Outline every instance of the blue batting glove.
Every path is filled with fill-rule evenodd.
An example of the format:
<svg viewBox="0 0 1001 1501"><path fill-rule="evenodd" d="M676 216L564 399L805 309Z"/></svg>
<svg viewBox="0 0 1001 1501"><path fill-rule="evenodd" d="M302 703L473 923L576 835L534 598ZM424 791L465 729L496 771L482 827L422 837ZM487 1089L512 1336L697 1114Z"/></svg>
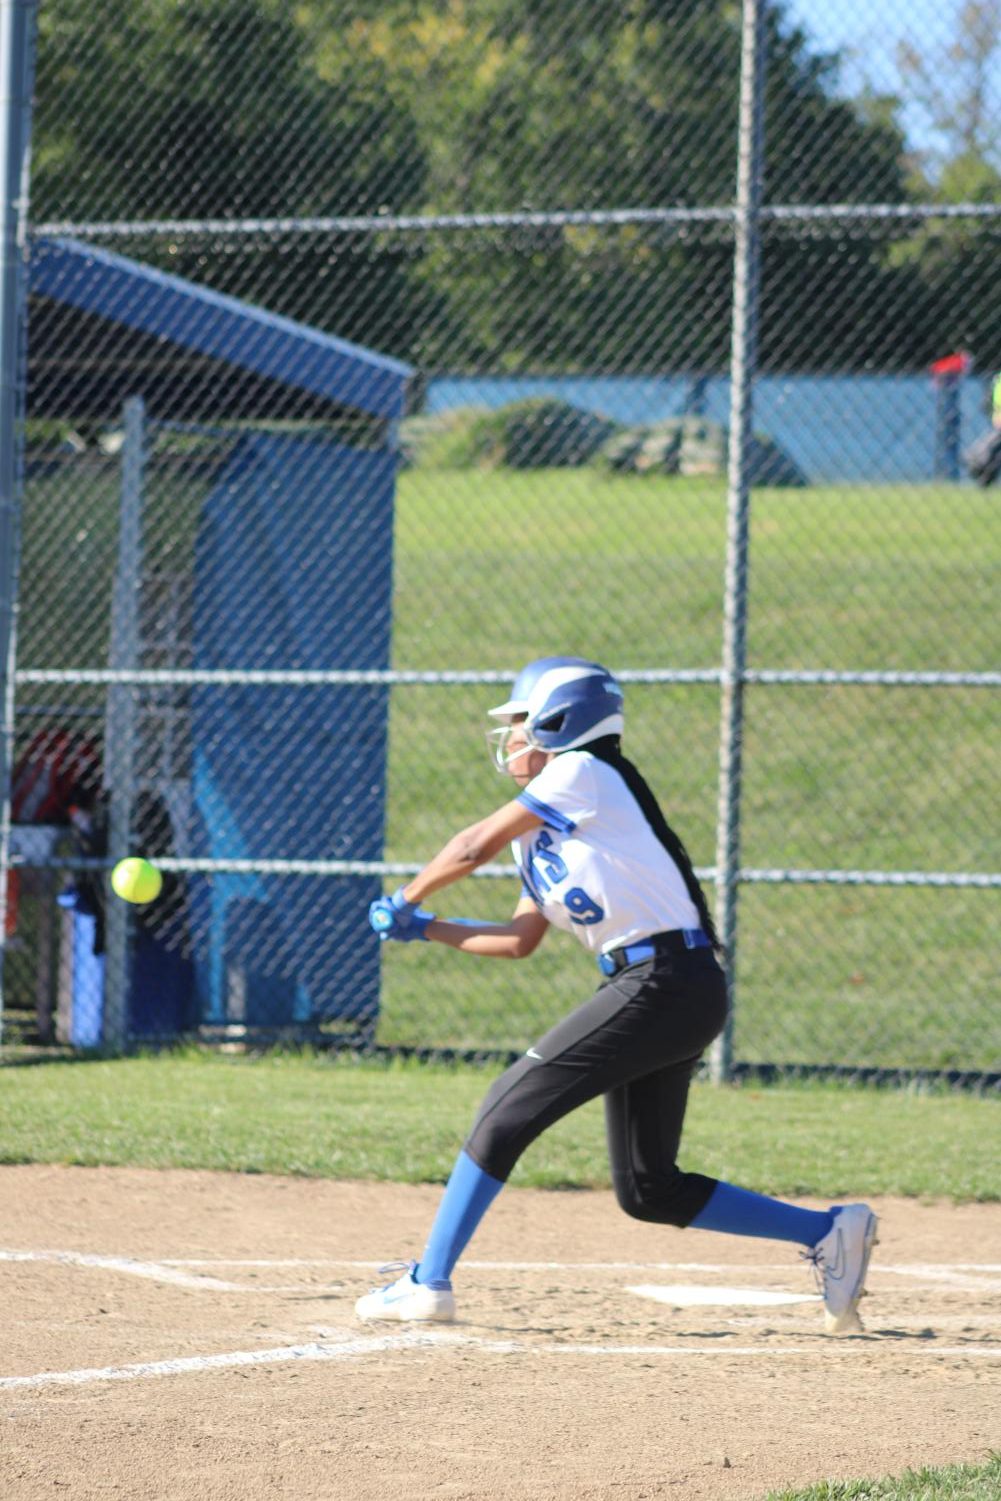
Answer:
<svg viewBox="0 0 1001 1501"><path fill-rule="evenodd" d="M412 912L407 927L402 927L396 924L379 932L380 941L393 941L407 943L415 941L427 941L427 926L435 920L436 914L415 908Z"/></svg>
<svg viewBox="0 0 1001 1501"><path fill-rule="evenodd" d="M381 933L408 928L417 905L408 901L403 896L401 886L392 896L380 898L370 904L369 911L369 921L374 931Z"/></svg>
<svg viewBox="0 0 1001 1501"><path fill-rule="evenodd" d="M371 928L384 940L405 941L426 940L426 927L435 915L419 910L415 904L408 901L402 895L401 887L392 896L379 898L370 904L368 915Z"/></svg>
<svg viewBox="0 0 1001 1501"><path fill-rule="evenodd" d="M390 899L386 898L381 898L371 902L368 911L369 926L382 937L387 936L389 930L395 926L396 918Z"/></svg>
<svg viewBox="0 0 1001 1501"><path fill-rule="evenodd" d="M417 910L417 904L409 901L403 896L403 888L401 885L388 900L395 917L395 926L402 928L408 927L414 914Z"/></svg>

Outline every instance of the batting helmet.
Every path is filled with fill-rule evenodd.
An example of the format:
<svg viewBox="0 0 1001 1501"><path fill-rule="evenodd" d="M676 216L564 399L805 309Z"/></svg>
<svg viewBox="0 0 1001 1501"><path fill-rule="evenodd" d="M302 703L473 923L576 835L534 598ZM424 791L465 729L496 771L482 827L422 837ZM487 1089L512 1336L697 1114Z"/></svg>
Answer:
<svg viewBox="0 0 1001 1501"><path fill-rule="evenodd" d="M532 745L543 751L562 752L578 748L601 737L621 734L624 726L623 697L620 685L607 669L594 662L549 668L538 678L528 697L525 724L526 735Z"/></svg>
<svg viewBox="0 0 1001 1501"><path fill-rule="evenodd" d="M515 716L521 716L527 713L529 695L541 677L553 668L566 667L585 667L595 669L599 665L585 659L573 656L549 656L533 660L520 671L513 684L509 698L502 704L487 711L489 715L509 725Z"/></svg>

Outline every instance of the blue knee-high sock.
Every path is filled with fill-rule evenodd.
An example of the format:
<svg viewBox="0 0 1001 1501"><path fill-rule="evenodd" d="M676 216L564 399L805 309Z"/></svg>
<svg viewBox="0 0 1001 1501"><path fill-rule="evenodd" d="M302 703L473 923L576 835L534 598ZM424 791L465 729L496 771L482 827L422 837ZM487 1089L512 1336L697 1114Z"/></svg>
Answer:
<svg viewBox="0 0 1001 1501"><path fill-rule="evenodd" d="M458 1157L447 1184L422 1257L415 1273L416 1282L429 1285L448 1285L452 1270L483 1216L504 1184L487 1173L463 1150Z"/></svg>
<svg viewBox="0 0 1001 1501"><path fill-rule="evenodd" d="M832 1213L804 1209L719 1181L705 1206L690 1223L692 1227L746 1236L788 1241L812 1247L830 1231L833 1221Z"/></svg>

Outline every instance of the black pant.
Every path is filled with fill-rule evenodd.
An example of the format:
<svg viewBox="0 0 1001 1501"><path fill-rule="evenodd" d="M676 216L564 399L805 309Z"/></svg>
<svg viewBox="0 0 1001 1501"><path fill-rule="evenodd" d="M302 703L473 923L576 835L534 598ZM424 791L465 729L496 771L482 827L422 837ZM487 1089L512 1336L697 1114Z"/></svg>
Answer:
<svg viewBox="0 0 1001 1501"><path fill-rule="evenodd" d="M679 1170L676 1163L691 1076L704 1049L723 1028L727 1007L725 978L710 949L697 949L661 955L626 969L603 983L591 998L565 1018L491 1085L464 1147L475 1162L490 1175L504 1182L527 1147L550 1125L598 1094L605 1095L607 1136L613 1183L619 1204L631 1217L682 1226L690 1223L710 1198L717 1180Z"/></svg>

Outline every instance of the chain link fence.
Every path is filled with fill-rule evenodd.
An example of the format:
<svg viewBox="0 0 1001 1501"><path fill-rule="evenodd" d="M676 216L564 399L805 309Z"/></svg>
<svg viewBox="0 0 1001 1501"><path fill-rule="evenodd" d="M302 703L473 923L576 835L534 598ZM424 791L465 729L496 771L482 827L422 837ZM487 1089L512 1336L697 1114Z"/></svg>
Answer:
<svg viewBox="0 0 1001 1501"><path fill-rule="evenodd" d="M525 660L564 651L604 660L626 684L627 744L685 839L730 940L736 1021L714 1064L999 1077L997 852L999 492L968 456L992 431L991 380L1000 365L1001 3L924 7L829 5L822 25L793 3L532 4L403 0L291 9L272 0L146 0L130 8L50 0L37 16L30 214L23 253L27 337L15 686L8 720L13 819L3 987L6 1040L120 1046L190 1035L492 1053L521 1050L594 981L586 956L554 939L524 967L458 961L439 945L377 946L367 930L366 905L507 795L484 750L485 712ZM446 912L505 917L519 890L504 862L442 898ZM141 851L165 871L164 895L136 910L107 895L113 860Z"/></svg>

